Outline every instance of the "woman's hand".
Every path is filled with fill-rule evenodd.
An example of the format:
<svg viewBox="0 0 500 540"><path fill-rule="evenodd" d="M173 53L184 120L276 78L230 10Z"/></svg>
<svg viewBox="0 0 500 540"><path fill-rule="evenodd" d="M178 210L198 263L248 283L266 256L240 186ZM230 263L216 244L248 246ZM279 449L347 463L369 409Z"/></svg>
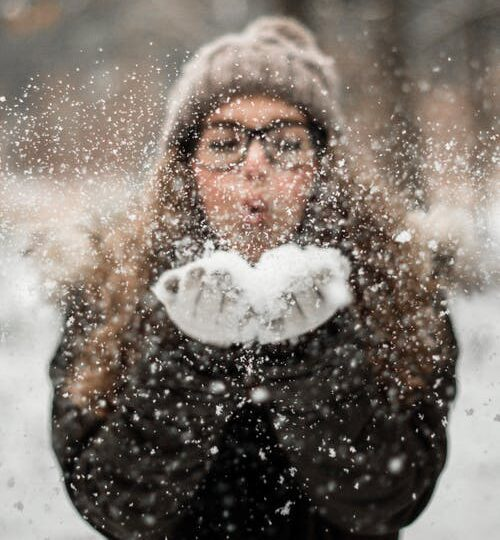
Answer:
<svg viewBox="0 0 500 540"><path fill-rule="evenodd" d="M196 263L165 272L153 289L158 298L163 302L172 321L186 334L205 343L221 346L227 346L236 341L242 342L251 341L256 333L256 315L244 290L235 284L231 271L223 265L207 264L202 260Z"/></svg>
<svg viewBox="0 0 500 540"><path fill-rule="evenodd" d="M166 307L169 317L184 333L205 343L221 346L256 341L262 344L277 342L296 337L321 325L335 313L350 303L351 293L347 280L349 273L349 262L334 248L317 248L312 246L302 249L295 245L284 245L267 252L253 268L235 252L216 252L210 256L176 269L165 272L153 288L154 292Z"/></svg>
<svg viewBox="0 0 500 540"><path fill-rule="evenodd" d="M348 304L350 300L350 292L343 282L339 283L339 276L334 273L330 267L326 266L300 279L295 279L288 283L278 298L269 303L266 307L262 317L264 323L259 336L259 341L264 344L291 338L298 336L319 326L327 320L340 308Z"/></svg>

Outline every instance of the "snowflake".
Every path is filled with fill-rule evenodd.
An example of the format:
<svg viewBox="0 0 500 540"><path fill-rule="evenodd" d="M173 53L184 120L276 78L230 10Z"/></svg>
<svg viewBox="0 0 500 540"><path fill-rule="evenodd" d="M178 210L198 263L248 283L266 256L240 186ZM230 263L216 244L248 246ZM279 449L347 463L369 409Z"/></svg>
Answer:
<svg viewBox="0 0 500 540"><path fill-rule="evenodd" d="M276 509L275 513L279 514L284 516L289 515L291 506L293 504L291 500L287 501L283 507Z"/></svg>

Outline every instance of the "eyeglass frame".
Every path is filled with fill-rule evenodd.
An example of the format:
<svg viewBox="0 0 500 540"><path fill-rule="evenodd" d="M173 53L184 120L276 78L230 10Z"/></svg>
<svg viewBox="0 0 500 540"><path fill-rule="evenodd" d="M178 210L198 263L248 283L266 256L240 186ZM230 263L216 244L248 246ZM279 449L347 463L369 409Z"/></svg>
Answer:
<svg viewBox="0 0 500 540"><path fill-rule="evenodd" d="M306 128L314 152L316 156L325 149L325 135L324 130L313 122L304 122L293 120L284 120L279 119L271 121L268 125L261 128L250 128L238 122L232 120L215 122L206 126L205 129L220 126L235 127L241 130L245 137L244 149L239 160L223 166L212 166L198 162L197 166L215 171L228 171L240 167L244 162L247 157L251 142L255 139L262 141L267 133L281 127L298 126ZM275 166L276 160L275 155L269 151L266 144L261 144L267 159L271 165ZM289 170L300 167L307 163L301 163L288 168ZM196 152L195 147L190 154L192 158ZM196 147L197 147L203 134L198 137Z"/></svg>

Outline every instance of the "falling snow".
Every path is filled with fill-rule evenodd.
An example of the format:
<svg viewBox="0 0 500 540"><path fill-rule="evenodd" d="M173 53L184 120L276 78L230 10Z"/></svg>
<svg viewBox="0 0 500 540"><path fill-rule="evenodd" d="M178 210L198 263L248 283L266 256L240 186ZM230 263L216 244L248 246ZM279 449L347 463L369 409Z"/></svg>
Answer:
<svg viewBox="0 0 500 540"><path fill-rule="evenodd" d="M72 24L95 16L93 4L11 0L0 8L0 62L9 69L0 88L0 402L5 416L0 431L0 538L97 540L96 523L120 537L164 536L165 516L180 516L190 502L212 508L228 538L242 537L242 521L261 517L265 526L300 516L315 530L319 514L345 529L379 532L395 508L399 516L426 509L403 533L405 540L492 538L498 530L500 419L500 195L497 182L498 140L490 122L495 115L492 39L479 5L464 20L452 10L451 39L437 27L449 17L426 4L396 11L405 32L393 29L381 4L353 6L311 1L308 23L326 47L323 54L306 28L285 20L263 19L194 54L183 47L196 34L197 44L213 35L213 27L234 31L259 14L257 4L237 1L230 11L223 2L170 2L167 26L159 4L149 19L124 2L127 23L110 8L117 22L111 25L103 11L91 32ZM133 43L122 66L112 32L136 24ZM455 394L451 317L459 348ZM246 504L257 496L266 501L263 513ZM298 492L311 500L315 512L304 512ZM195 6L197 23L186 23L184 10ZM372 30L384 23L384 41ZM449 451L442 474L435 469ZM438 480L429 503L427 487Z"/></svg>
<svg viewBox="0 0 500 540"><path fill-rule="evenodd" d="M283 507L276 509L276 511L275 512L284 516L289 515L291 507L293 503L292 501L287 501Z"/></svg>

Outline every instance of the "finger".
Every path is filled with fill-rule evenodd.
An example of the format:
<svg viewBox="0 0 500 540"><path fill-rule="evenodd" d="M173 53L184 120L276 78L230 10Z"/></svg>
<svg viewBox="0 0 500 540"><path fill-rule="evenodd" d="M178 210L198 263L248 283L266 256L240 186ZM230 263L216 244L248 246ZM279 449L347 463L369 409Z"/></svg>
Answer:
<svg viewBox="0 0 500 540"><path fill-rule="evenodd" d="M228 271L222 270L216 270L210 274L210 282L217 288L222 291L228 291L234 287L233 282L232 276Z"/></svg>
<svg viewBox="0 0 500 540"><path fill-rule="evenodd" d="M198 266L188 270L184 277L182 285L183 293L183 301L186 312L190 314L191 317L196 317L200 301L201 301L205 286L203 278L205 276L206 272L204 268Z"/></svg>
<svg viewBox="0 0 500 540"><path fill-rule="evenodd" d="M298 318L307 319L314 317L324 304L324 295L318 286L312 284L307 289L299 290L294 292L295 301L300 309L295 308Z"/></svg>
<svg viewBox="0 0 500 540"><path fill-rule="evenodd" d="M197 293L196 293L193 305L193 312L192 310L193 317L196 317L197 315L198 308L200 304L201 299L206 289L206 284L202 281L199 285L199 287Z"/></svg>
<svg viewBox="0 0 500 540"><path fill-rule="evenodd" d="M247 304L244 308L243 315L239 314L236 323L236 329L240 342L248 342L252 341L257 338L258 334L258 326L259 328L258 319L258 314L252 306Z"/></svg>
<svg viewBox="0 0 500 540"><path fill-rule="evenodd" d="M171 295L175 295L178 293L179 289L179 279L176 275L164 281L166 282L163 283L164 288L167 293Z"/></svg>
<svg viewBox="0 0 500 540"><path fill-rule="evenodd" d="M219 306L219 314L237 304L240 297L241 297L242 293L241 289L236 287L232 287L232 288L221 291L221 296Z"/></svg>
<svg viewBox="0 0 500 540"><path fill-rule="evenodd" d="M302 306L298 299L297 295L292 292L288 294L288 298L287 298L289 306L293 309L291 310L296 310L299 316L303 318L306 316Z"/></svg>
<svg viewBox="0 0 500 540"><path fill-rule="evenodd" d="M318 306L325 301L325 297L320 288L316 282L313 282L312 289L312 290L316 297L316 305Z"/></svg>
<svg viewBox="0 0 500 540"><path fill-rule="evenodd" d="M269 331L273 334L279 335L283 333L284 327L285 322L283 317L278 317L271 320L268 325Z"/></svg>
<svg viewBox="0 0 500 540"><path fill-rule="evenodd" d="M190 269L187 274L185 280L185 285L186 289L187 289L199 286L200 283L203 277L206 273L205 269L201 267L195 267Z"/></svg>
<svg viewBox="0 0 500 540"><path fill-rule="evenodd" d="M313 276L313 282L314 282L319 285L323 285L327 283L332 280L333 276L333 274L331 270L326 268L316 272Z"/></svg>
<svg viewBox="0 0 500 540"><path fill-rule="evenodd" d="M240 324L241 326L245 326L249 321L254 320L255 320L257 316L256 312L252 306L249 306L240 320Z"/></svg>

